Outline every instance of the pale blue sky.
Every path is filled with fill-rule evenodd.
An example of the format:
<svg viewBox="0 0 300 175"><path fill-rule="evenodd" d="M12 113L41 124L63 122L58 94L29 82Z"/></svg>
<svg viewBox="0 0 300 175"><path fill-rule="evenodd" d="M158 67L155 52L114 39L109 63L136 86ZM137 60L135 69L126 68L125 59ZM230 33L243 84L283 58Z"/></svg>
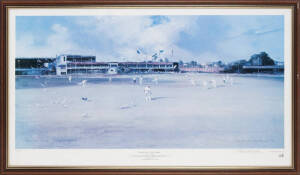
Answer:
<svg viewBox="0 0 300 175"><path fill-rule="evenodd" d="M224 16L204 15L206 16L22 16L16 17L16 54L18 57L33 56L42 56L53 57L59 54L73 54L96 55L98 61L134 61L149 60L153 54L160 50L164 50L160 57L167 57L173 61L183 60L188 61L195 60L199 62L204 62L220 60L227 62L233 61L239 59L248 59L253 54L263 51L267 52L271 57L277 60L283 60L284 50L284 20L283 16ZM141 54L137 54L136 49L141 50Z"/></svg>

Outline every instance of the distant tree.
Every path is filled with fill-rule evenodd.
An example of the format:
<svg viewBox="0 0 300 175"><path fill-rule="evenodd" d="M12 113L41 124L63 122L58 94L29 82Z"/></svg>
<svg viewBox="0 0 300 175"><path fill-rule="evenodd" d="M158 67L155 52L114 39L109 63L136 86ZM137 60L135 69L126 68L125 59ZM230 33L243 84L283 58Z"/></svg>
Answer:
<svg viewBox="0 0 300 175"><path fill-rule="evenodd" d="M169 62L168 58L163 59L166 61L164 62Z"/></svg>
<svg viewBox="0 0 300 175"><path fill-rule="evenodd" d="M237 73L242 73L243 71L243 66L247 64L248 62L247 60L241 59L243 60L239 60L231 63L226 66L224 72Z"/></svg>
<svg viewBox="0 0 300 175"><path fill-rule="evenodd" d="M197 66L197 62L196 61L192 61L191 60L190 65L193 67Z"/></svg>
<svg viewBox="0 0 300 175"><path fill-rule="evenodd" d="M220 60L216 62L217 66L222 67L225 65L221 60Z"/></svg>
<svg viewBox="0 0 300 175"><path fill-rule="evenodd" d="M248 63L248 61L244 59L240 60L236 63L239 65L243 66Z"/></svg>
<svg viewBox="0 0 300 175"><path fill-rule="evenodd" d="M262 66L271 65L275 65L275 63L273 59L269 57L269 56L266 52L262 52L258 54L255 54L251 56L249 61L251 65L256 66Z"/></svg>
<svg viewBox="0 0 300 175"><path fill-rule="evenodd" d="M159 62L163 62L163 59L159 59Z"/></svg>
<svg viewBox="0 0 300 175"><path fill-rule="evenodd" d="M179 65L183 65L184 64L182 60L179 60Z"/></svg>

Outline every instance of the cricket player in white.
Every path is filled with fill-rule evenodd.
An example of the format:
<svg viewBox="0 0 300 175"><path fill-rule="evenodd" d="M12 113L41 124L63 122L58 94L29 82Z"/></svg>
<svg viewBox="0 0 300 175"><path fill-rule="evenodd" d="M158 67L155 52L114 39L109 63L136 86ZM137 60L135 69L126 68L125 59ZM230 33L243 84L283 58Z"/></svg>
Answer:
<svg viewBox="0 0 300 175"><path fill-rule="evenodd" d="M139 78L139 84L142 85L143 83L143 77L141 75Z"/></svg>
<svg viewBox="0 0 300 175"><path fill-rule="evenodd" d="M216 80L212 79L214 80L210 80L209 82L210 84L210 88L216 88L217 87Z"/></svg>
<svg viewBox="0 0 300 175"><path fill-rule="evenodd" d="M151 93L152 95L151 91L150 86L146 86L144 89L145 96L145 100L147 101L151 101Z"/></svg>
<svg viewBox="0 0 300 175"><path fill-rule="evenodd" d="M77 83L83 87L87 86L86 85L87 80L86 80L81 81L83 82Z"/></svg>
<svg viewBox="0 0 300 175"><path fill-rule="evenodd" d="M69 76L68 78L69 82L70 84L72 80L72 76Z"/></svg>
<svg viewBox="0 0 300 175"><path fill-rule="evenodd" d="M156 84L154 85L158 85L158 77L155 77L153 80L153 82Z"/></svg>

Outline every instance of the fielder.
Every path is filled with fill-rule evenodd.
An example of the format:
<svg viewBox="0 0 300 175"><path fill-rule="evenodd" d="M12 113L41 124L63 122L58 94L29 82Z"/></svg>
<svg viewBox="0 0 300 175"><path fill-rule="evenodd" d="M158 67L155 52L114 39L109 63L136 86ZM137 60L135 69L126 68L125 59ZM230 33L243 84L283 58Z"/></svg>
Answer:
<svg viewBox="0 0 300 175"><path fill-rule="evenodd" d="M150 87L151 86L146 86L144 89L145 96L145 100L147 101L151 101L151 97L152 93Z"/></svg>

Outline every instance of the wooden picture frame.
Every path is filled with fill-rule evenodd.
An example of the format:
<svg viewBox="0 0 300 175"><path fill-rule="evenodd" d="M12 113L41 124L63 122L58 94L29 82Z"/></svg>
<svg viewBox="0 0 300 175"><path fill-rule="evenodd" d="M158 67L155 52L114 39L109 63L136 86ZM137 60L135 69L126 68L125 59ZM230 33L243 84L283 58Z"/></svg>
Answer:
<svg viewBox="0 0 300 175"><path fill-rule="evenodd" d="M299 32L300 26L300 0L232 0L188 0L186 1L178 0L90 0L2 0L0 3L0 57L0 79L1 77L0 100L0 132L0 174L6 175L21 174L45 174L67 174L85 175L94 174L204 174L246 174L251 174L300 175L300 118L300 62L299 58L300 46L300 36ZM214 167L166 166L162 167L156 166L88 166L79 167L73 166L20 166L12 167L8 166L8 158L9 142L8 140L9 126L8 122L9 118L8 111L9 90L8 86L9 82L8 49L9 36L8 23L10 19L8 19L8 8L43 8L47 7L55 9L73 7L78 8L83 7L87 7L91 8L96 7L124 7L128 8L133 7L137 8L140 7L152 8L163 7L218 7L225 8L229 7L238 8L260 8L283 7L292 9L292 39L291 43L292 49L292 55L291 85L292 125L291 130L292 166L283 168L279 167L251 167L227 166L215 168Z"/></svg>

